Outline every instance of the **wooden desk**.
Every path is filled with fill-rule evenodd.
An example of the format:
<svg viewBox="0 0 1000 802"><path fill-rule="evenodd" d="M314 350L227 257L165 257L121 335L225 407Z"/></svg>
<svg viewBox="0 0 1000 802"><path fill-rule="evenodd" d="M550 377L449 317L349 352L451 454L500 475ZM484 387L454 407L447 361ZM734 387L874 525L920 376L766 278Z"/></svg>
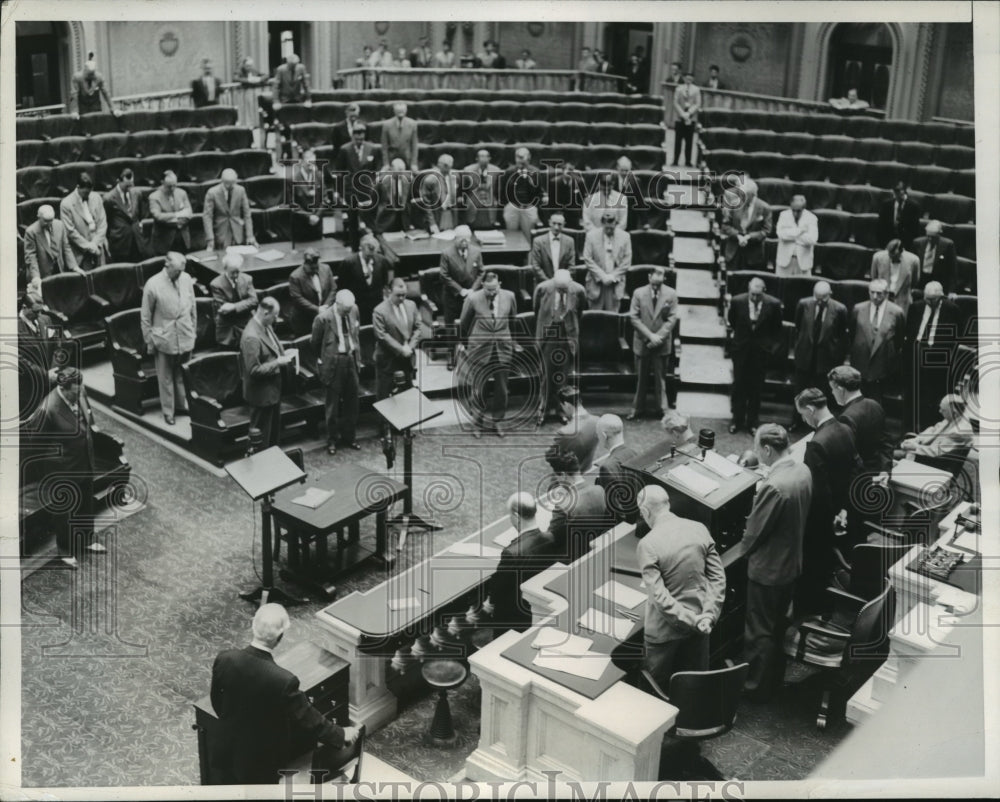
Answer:
<svg viewBox="0 0 1000 802"><path fill-rule="evenodd" d="M387 242L384 237L380 238L384 247L400 260L403 269L396 272L402 275L414 273L421 269L439 266L441 254L452 242L431 238L416 240L404 238ZM524 265L531 246L530 242L521 231L503 231L506 241L501 245L482 245L483 261L485 265L500 264Z"/></svg>
<svg viewBox="0 0 1000 802"><path fill-rule="evenodd" d="M282 257L273 261L263 260L254 255L244 256L243 271L253 276L255 288L259 291L280 282L286 281L293 270L302 264L304 251L309 248L315 248L320 254L320 261L335 267L352 254L351 250L336 240L327 237L317 241L305 242L296 241L294 251L290 241L275 242L257 246L260 252L272 250L281 251ZM195 278L206 284L222 273L222 259L225 254L225 248L212 251L198 251L187 254L188 260L193 263L192 272ZM206 259L213 253L216 259Z"/></svg>

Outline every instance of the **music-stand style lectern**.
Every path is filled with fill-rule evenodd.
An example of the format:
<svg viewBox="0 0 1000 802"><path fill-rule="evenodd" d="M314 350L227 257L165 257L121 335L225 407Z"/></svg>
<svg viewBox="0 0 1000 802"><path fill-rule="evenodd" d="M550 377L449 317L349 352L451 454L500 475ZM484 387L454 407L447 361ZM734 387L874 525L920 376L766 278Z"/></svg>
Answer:
<svg viewBox="0 0 1000 802"><path fill-rule="evenodd" d="M373 407L393 429L403 436L403 459L405 492L403 514L390 519L389 523L401 526L402 532L397 547L398 552L404 547L408 529L415 528L430 531L439 530L443 527L431 520L425 519L413 512L412 492L413 476L412 448L414 427L442 415L444 411L428 400L417 388L411 388L405 391L376 402Z"/></svg>
<svg viewBox="0 0 1000 802"><path fill-rule="evenodd" d="M305 604L305 599L294 597L274 585L273 570L271 510L275 493L306 478L306 474L276 445L226 466L226 470L233 479L254 502L260 500L262 504L262 585L251 591L240 593L240 598L250 601L259 601L261 605L271 602L278 602L286 605Z"/></svg>

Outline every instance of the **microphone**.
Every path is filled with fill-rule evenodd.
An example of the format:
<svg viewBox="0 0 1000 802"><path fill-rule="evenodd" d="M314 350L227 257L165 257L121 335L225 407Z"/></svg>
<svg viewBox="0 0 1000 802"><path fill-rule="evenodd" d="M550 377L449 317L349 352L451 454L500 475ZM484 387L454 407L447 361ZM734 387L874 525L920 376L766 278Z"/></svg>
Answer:
<svg viewBox="0 0 1000 802"><path fill-rule="evenodd" d="M707 428L702 428L699 432L698 445L702 452L701 457L702 461L704 461L707 451L714 449L715 441L715 434L714 430Z"/></svg>
<svg viewBox="0 0 1000 802"><path fill-rule="evenodd" d="M245 456L250 457L259 451L260 451L263 444L263 432L258 428L254 427L249 429L248 436L248 446Z"/></svg>

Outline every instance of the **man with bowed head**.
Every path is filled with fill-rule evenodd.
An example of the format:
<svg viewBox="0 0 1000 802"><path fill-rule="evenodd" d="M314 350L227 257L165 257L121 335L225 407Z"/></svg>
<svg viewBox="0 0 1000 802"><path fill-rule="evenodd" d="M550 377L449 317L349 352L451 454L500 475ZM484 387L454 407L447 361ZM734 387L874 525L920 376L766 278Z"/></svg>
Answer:
<svg viewBox="0 0 1000 802"><path fill-rule="evenodd" d="M280 438L280 408L284 367L292 363L294 356L285 353L282 345L272 330L281 308L274 298L269 296L262 299L243 332L240 342L244 397L250 409L250 427L259 429L262 435L263 448L278 445Z"/></svg>
<svg viewBox="0 0 1000 802"><path fill-rule="evenodd" d="M222 171L220 183L208 190L204 199L203 220L207 250L224 249L232 245L241 245L245 244L256 246L249 200L245 188L237 184L238 176L235 170L228 168Z"/></svg>

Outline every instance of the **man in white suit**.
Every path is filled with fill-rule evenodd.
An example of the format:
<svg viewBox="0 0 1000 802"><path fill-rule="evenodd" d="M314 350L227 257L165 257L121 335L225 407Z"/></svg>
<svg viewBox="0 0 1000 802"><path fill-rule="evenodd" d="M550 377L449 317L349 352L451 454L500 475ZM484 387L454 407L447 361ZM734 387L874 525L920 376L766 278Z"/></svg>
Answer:
<svg viewBox="0 0 1000 802"><path fill-rule="evenodd" d="M920 275L920 261L916 255L905 250L900 239L893 239L887 243L886 248L875 253L872 258L871 271L871 279L883 279L887 282L888 292L888 299L899 307L905 320L911 301L912 289L918 286Z"/></svg>
<svg viewBox="0 0 1000 802"><path fill-rule="evenodd" d="M249 202L246 191L243 187L237 184L238 177L235 170L226 168L221 175L221 183L208 190L204 200L203 217L207 250L223 249L232 245L256 245Z"/></svg>
<svg viewBox="0 0 1000 802"><path fill-rule="evenodd" d="M777 227L778 244L775 262L777 276L794 276L811 274L813 266L814 247L818 239L818 222L816 216L805 208L806 200L804 196L799 194L792 197L790 208L781 212L778 218Z"/></svg>
<svg viewBox="0 0 1000 802"><path fill-rule="evenodd" d="M586 293L591 309L617 312L625 289L625 276L632 262L631 238L629 234L617 227L617 213L607 209L601 216L601 228L593 229L587 233L584 246L583 260L588 270L585 283Z"/></svg>
<svg viewBox="0 0 1000 802"><path fill-rule="evenodd" d="M605 212L610 211L615 215L616 226L620 229L625 230L628 216L628 203L626 198L613 187L613 175L609 171L600 175L597 191L588 197L584 203L582 213L582 221L584 230L588 232L594 229L599 229Z"/></svg>
<svg viewBox="0 0 1000 802"><path fill-rule="evenodd" d="M93 193L93 179L86 173L81 173L78 179L76 189L63 199L60 204L60 218L63 224L78 265L85 269L90 269L104 264L107 251L107 219L100 193Z"/></svg>

